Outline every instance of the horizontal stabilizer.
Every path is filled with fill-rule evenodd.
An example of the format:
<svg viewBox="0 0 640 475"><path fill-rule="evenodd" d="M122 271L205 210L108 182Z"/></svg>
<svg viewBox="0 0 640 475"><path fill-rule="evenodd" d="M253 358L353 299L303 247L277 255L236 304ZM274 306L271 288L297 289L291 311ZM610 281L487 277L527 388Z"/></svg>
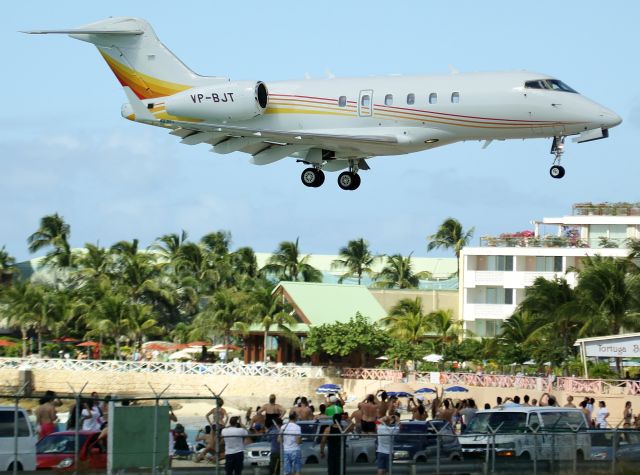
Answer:
<svg viewBox="0 0 640 475"><path fill-rule="evenodd" d="M144 33L144 31L139 29L112 30L104 29L105 30L97 29L85 29L79 28L81 29L57 30L41 30L21 31L22 33L29 34L67 34L71 35L82 34L95 34L118 35L140 35Z"/></svg>

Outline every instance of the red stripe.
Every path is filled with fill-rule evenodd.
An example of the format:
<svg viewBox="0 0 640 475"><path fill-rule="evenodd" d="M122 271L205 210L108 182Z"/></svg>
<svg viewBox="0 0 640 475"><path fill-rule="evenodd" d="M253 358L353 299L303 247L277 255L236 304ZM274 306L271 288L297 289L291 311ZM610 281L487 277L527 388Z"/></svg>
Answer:
<svg viewBox="0 0 640 475"><path fill-rule="evenodd" d="M470 119L489 120L507 122L524 123L547 124L555 124L558 122L552 121L529 120L521 119L507 119L488 117L472 116L457 114L445 113L428 110L417 109L393 106L387 106L380 104L374 104L374 107L394 109L401 111L408 111L417 112L425 114L431 114L448 117L457 117ZM301 98L337 102L337 99L311 96L280 94L269 94L273 96L286 97ZM347 101L348 103L357 104L357 101Z"/></svg>

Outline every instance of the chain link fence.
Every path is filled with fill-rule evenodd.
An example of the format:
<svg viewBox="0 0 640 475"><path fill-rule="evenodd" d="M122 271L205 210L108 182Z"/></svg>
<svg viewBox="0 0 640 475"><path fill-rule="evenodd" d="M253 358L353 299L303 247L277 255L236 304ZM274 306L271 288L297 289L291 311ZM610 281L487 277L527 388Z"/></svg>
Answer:
<svg viewBox="0 0 640 475"><path fill-rule="evenodd" d="M440 420L426 421L388 420L378 424L375 433L364 433L345 422L338 425L327 419L299 422L299 434L286 420L270 429L251 427L244 415L240 415L236 432L227 430L216 418L221 413L222 395L206 387L211 396L172 396L169 385L161 390L151 387L148 396L118 396L93 398L82 388L70 388L68 393L55 395L54 403L70 408L66 413L77 422L73 429L48 435L52 443L39 442L35 424L27 418L47 394L25 396L24 389L0 393L3 404L0 408L0 471L31 471L38 458L41 462L47 455L57 460L49 469L54 473L63 470L75 473L106 473L112 461L124 456L147 460L146 464L111 471L119 473L227 473L225 466L236 465L244 473L258 475L275 475L289 473L285 469L295 470L299 461L302 474L328 473L336 475L370 473L382 470L390 474L574 474L636 474L640 465L640 431L631 429L587 430L583 427L557 427L547 431L536 425L520 431L504 431L502 427L487 427L486 432L457 434L450 424ZM148 417L140 427L140 435L128 433L125 440L114 441L119 432L118 426L90 431L81 431L81 420L87 416L87 401L95 401L111 412L128 407L146 407ZM209 426L204 417L179 419L172 416L171 406L204 400L213 410L213 424ZM137 453L136 437L152 434L151 443ZM177 448L176 442L183 436L187 450ZM58 423L57 431L66 430L67 419ZM207 439L202 428L212 427Z"/></svg>

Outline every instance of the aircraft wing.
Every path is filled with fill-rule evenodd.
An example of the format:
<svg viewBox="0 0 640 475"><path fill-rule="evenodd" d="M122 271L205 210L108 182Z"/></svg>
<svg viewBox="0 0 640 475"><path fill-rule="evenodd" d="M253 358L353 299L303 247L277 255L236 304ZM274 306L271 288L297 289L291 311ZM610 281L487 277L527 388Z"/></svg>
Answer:
<svg viewBox="0 0 640 475"><path fill-rule="evenodd" d="M240 151L253 155L252 162L259 165L271 163L294 153L314 148L321 148L353 152L355 156L366 156L371 154L364 151L370 149L372 145L392 145L398 143L398 139L392 135L360 135L320 133L309 131L285 131L258 129L222 124L206 124L172 120L163 120L163 125L175 129L170 133L182 137L182 143L193 145L201 143L208 143L214 146L212 151L223 154Z"/></svg>

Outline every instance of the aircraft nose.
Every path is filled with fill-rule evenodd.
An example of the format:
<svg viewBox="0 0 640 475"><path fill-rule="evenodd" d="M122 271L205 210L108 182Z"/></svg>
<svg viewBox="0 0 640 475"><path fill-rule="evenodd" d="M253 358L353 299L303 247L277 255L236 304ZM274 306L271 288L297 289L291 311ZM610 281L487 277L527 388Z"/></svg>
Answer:
<svg viewBox="0 0 640 475"><path fill-rule="evenodd" d="M600 115L603 126L603 128L611 128L620 125L622 122L622 118L617 114L611 110L605 108L601 108Z"/></svg>

